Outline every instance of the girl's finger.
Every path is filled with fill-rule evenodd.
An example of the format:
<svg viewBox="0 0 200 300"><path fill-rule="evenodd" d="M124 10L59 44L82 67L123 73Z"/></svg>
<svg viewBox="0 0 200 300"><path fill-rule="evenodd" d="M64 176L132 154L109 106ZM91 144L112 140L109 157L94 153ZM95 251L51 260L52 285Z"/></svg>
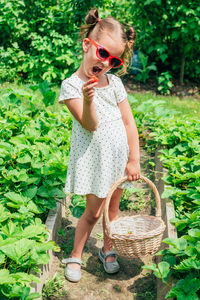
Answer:
<svg viewBox="0 0 200 300"><path fill-rule="evenodd" d="M88 82L84 84L84 86L89 88L90 89L94 87L99 83L95 82L89 80Z"/></svg>
<svg viewBox="0 0 200 300"><path fill-rule="evenodd" d="M92 91L93 92L94 91L92 86L87 86L82 88L83 93L88 93Z"/></svg>
<svg viewBox="0 0 200 300"><path fill-rule="evenodd" d="M128 175L128 180L130 181L134 180L133 179L131 175Z"/></svg>
<svg viewBox="0 0 200 300"><path fill-rule="evenodd" d="M94 92L93 91L88 93L87 94L88 97L93 97L94 96Z"/></svg>
<svg viewBox="0 0 200 300"><path fill-rule="evenodd" d="M87 94L94 93L94 89L89 89L87 92Z"/></svg>

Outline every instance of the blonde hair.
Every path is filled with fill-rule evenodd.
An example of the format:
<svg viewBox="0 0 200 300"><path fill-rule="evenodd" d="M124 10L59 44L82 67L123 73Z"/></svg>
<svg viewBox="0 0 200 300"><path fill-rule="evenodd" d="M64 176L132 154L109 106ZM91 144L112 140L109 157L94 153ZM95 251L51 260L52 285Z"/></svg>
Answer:
<svg viewBox="0 0 200 300"><path fill-rule="evenodd" d="M112 32L117 30L118 29L120 31L121 35L122 41L125 45L125 49L121 57L121 58L124 62L122 69L120 69L117 73L117 75L123 75L127 73L127 68L130 62L130 58L132 57L136 38L136 33L134 27L130 26L126 30L125 26L120 23L115 19L112 17L108 17L103 19L99 19L98 10L95 8L89 11L85 18L85 24L81 26L81 34L82 38L86 38L90 36L91 33L94 33L97 40L103 31L107 30Z"/></svg>

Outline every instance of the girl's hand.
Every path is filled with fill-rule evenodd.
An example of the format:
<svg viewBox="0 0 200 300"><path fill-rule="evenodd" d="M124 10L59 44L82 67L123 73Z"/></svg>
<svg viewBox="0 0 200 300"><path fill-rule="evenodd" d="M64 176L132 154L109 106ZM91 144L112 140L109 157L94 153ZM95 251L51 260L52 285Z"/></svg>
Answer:
<svg viewBox="0 0 200 300"><path fill-rule="evenodd" d="M140 162L138 161L128 161L128 162L126 166L126 171L128 178L129 181L135 181L139 179L140 177Z"/></svg>
<svg viewBox="0 0 200 300"><path fill-rule="evenodd" d="M94 88L98 83L96 80L95 82L93 78L91 78L83 85L82 89L84 101L88 102L92 102L94 97Z"/></svg>

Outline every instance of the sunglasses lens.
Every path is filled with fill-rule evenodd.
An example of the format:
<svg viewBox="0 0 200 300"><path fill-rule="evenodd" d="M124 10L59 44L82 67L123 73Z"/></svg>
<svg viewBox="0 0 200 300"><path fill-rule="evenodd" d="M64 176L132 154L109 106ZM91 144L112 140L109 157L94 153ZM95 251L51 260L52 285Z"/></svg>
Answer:
<svg viewBox="0 0 200 300"><path fill-rule="evenodd" d="M112 67L117 68L115 67L119 67L121 64L121 60L120 60L117 58L113 58L112 57L111 62Z"/></svg>
<svg viewBox="0 0 200 300"><path fill-rule="evenodd" d="M105 50L107 49L101 48L98 49L99 56L103 59L105 59L109 57L109 53Z"/></svg>

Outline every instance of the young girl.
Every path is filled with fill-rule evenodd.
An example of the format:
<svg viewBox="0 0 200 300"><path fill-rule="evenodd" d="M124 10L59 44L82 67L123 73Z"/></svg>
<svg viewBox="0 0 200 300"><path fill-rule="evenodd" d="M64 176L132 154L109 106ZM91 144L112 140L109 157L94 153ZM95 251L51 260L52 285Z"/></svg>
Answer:
<svg viewBox="0 0 200 300"><path fill-rule="evenodd" d="M65 275L68 280L78 282L81 277L81 259L84 246L95 224L101 215L105 204L105 199L112 184L126 174L129 181L137 180L140 176L140 166L138 133L124 87L121 81L117 76L106 73L112 68L123 66L124 72L130 56L133 52L133 47L135 40L135 32L132 27L125 31L122 25L112 17L102 19L98 18L98 11L94 8L85 18L86 26L82 26L82 36L83 60L78 70L69 78L62 82L59 102L66 104L73 117L73 125L70 156L65 191L69 193L74 193L80 195L86 195L87 202L85 211L78 223L76 229L73 250L69 259L62 260L66 264ZM107 273L116 273L119 269L116 252L112 251L112 247L105 232L105 222L103 218L104 240L104 246L99 252L99 258L102 262ZM113 194L110 202L109 215L111 221L117 218L120 199L124 188L118 188ZM97 81L90 77L97 76Z"/></svg>

